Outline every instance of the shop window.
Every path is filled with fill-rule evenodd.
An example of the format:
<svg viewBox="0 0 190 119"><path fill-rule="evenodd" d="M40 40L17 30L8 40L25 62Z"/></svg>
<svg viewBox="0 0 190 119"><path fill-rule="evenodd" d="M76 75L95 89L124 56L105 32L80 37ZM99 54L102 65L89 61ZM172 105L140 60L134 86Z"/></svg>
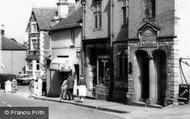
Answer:
<svg viewBox="0 0 190 119"><path fill-rule="evenodd" d="M31 33L37 33L37 23L35 22L31 22Z"/></svg>
<svg viewBox="0 0 190 119"><path fill-rule="evenodd" d="M156 5L154 4L156 4L155 0L145 0L145 8L146 6L145 10L145 14L146 18L153 19L155 18L155 11L156 13L155 9L156 11L155 7Z"/></svg>
<svg viewBox="0 0 190 119"><path fill-rule="evenodd" d="M105 58L106 59L98 59L98 79L97 83L103 85L109 85L110 77L110 66L109 68L110 64L109 59Z"/></svg>
<svg viewBox="0 0 190 119"><path fill-rule="evenodd" d="M127 50L123 49L119 51L118 54L118 73L119 77L127 77L127 75L128 73L127 74L128 70L127 67L128 69L127 65L128 63Z"/></svg>
<svg viewBox="0 0 190 119"><path fill-rule="evenodd" d="M95 27L95 29L101 28L102 26L102 13L101 8L102 10L102 5L101 0L95 0L97 1L93 1L94 11Z"/></svg>
<svg viewBox="0 0 190 119"><path fill-rule="evenodd" d="M40 64L38 59L36 62L36 70L40 70Z"/></svg>

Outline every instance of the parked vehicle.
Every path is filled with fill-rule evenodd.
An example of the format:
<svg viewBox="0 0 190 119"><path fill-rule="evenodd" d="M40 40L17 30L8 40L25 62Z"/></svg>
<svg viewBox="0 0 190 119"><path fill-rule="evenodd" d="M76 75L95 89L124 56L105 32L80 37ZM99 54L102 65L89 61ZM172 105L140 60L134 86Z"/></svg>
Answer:
<svg viewBox="0 0 190 119"><path fill-rule="evenodd" d="M18 84L29 84L31 82L29 81L33 79L33 77L32 77L27 74L20 74L16 76L18 77L16 79Z"/></svg>

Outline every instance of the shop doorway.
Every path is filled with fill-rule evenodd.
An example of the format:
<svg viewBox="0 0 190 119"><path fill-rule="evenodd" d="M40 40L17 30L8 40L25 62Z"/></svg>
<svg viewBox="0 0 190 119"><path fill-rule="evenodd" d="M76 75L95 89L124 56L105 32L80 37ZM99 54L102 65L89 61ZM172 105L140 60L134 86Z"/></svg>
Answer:
<svg viewBox="0 0 190 119"><path fill-rule="evenodd" d="M154 52L153 50L153 55L156 69L157 73L157 103L161 105L164 105L164 101L166 97L167 80L167 65L166 61L167 61L166 57L166 53L164 51L160 50L155 50Z"/></svg>
<svg viewBox="0 0 190 119"><path fill-rule="evenodd" d="M149 98L149 57L147 52L142 50L139 50L135 52L137 59L138 64L140 72L140 77L139 77L141 88L140 94L141 98L140 100L144 102Z"/></svg>

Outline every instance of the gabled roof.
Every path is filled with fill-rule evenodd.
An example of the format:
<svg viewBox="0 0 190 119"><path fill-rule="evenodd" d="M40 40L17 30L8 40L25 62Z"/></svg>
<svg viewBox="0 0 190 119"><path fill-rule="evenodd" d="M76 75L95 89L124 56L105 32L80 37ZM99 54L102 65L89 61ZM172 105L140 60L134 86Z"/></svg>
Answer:
<svg viewBox="0 0 190 119"><path fill-rule="evenodd" d="M54 17L55 15L56 17L57 8L41 7L43 8L32 8L31 18L33 14L35 18L38 25L39 30L46 30L50 28L51 21ZM30 22L30 21L29 22L27 28L27 30Z"/></svg>
<svg viewBox="0 0 190 119"><path fill-rule="evenodd" d="M145 29L145 28L150 27L155 31L161 30L160 29L160 27L156 24L151 22L147 22L145 23L140 27L138 31L141 32Z"/></svg>
<svg viewBox="0 0 190 119"><path fill-rule="evenodd" d="M82 20L82 7L81 7L77 9L76 10L71 12L65 19L60 19L62 20L51 28L50 27L50 31L59 30L61 30L71 28L82 26L80 24Z"/></svg>
<svg viewBox="0 0 190 119"><path fill-rule="evenodd" d="M25 47L19 43L14 39L8 38L4 36L2 36L2 50L26 50L26 47Z"/></svg>

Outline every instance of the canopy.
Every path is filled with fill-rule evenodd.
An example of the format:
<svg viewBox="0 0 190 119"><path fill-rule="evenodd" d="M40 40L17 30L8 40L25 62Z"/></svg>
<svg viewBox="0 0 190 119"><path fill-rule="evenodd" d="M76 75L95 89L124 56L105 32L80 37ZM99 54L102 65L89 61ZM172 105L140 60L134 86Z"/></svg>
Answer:
<svg viewBox="0 0 190 119"><path fill-rule="evenodd" d="M56 58L54 59L53 59L52 63L50 65L50 70L56 70L62 72L67 72L71 71L71 66L68 58Z"/></svg>

